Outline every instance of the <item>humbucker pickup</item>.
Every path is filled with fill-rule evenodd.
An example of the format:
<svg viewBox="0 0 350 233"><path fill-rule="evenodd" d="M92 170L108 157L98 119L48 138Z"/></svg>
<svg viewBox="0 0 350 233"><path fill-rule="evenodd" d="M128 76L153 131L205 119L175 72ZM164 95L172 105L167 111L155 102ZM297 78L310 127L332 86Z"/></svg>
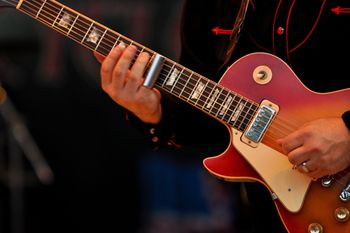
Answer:
<svg viewBox="0 0 350 233"><path fill-rule="evenodd" d="M257 147L258 143L262 140L263 136L271 123L273 119L276 115L279 109L278 106L266 100L264 100L261 104L253 119L249 125L243 136L242 140L246 143L250 145L250 146Z"/></svg>

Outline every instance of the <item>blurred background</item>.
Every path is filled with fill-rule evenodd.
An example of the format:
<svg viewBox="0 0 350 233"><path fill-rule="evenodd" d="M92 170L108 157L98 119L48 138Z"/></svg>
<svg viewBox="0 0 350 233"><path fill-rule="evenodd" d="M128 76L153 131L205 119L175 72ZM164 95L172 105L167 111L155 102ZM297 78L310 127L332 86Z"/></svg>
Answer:
<svg viewBox="0 0 350 233"><path fill-rule="evenodd" d="M230 187L212 177L204 170L199 159L185 162L153 154L145 150L146 145L138 131L125 122L123 110L111 101L101 90L99 79L99 65L89 50L14 9L0 8L0 83L8 96L2 96L0 124L0 233L28 233L143 232L175 233L200 232L233 232L235 196ZM63 0L62 3L84 14L110 28L176 61L179 56L179 37L180 15L183 2L178 0L117 0L81 1ZM45 169L49 169L54 174L52 179ZM39 180L37 172L43 176Z"/></svg>

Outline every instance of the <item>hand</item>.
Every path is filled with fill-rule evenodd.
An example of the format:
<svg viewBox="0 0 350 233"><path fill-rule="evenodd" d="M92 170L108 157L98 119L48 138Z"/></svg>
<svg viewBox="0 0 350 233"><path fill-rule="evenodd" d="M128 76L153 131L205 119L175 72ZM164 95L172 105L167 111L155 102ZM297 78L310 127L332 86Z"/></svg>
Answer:
<svg viewBox="0 0 350 233"><path fill-rule="evenodd" d="M347 168L350 164L350 132L341 118L326 118L313 121L307 124L284 138L276 141L281 145L283 152L287 154L289 160L300 172L304 172L311 177L316 179L328 175L335 174ZM303 169L302 166L303 162L306 162L307 169Z"/></svg>
<svg viewBox="0 0 350 233"><path fill-rule="evenodd" d="M143 77L147 64L150 59L150 55L145 52L139 54L131 68L130 67L134 58L136 57L137 48L133 45L126 47L122 44L120 44L113 49L107 57L104 57L94 51L95 58L102 64L100 71L102 88L116 103L130 111L140 118L143 122L156 124L160 122L162 113L161 103L160 105L161 96L160 92L154 88L150 89L143 86L144 77Z"/></svg>

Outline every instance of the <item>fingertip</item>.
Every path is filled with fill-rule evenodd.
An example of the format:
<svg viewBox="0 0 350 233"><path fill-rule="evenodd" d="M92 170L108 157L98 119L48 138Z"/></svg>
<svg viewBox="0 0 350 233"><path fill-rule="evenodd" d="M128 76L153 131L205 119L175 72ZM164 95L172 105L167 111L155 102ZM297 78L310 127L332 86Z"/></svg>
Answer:
<svg viewBox="0 0 350 233"><path fill-rule="evenodd" d="M99 63L102 63L104 61L105 57L105 56L101 54L96 51L93 51L93 54L95 58L96 58Z"/></svg>

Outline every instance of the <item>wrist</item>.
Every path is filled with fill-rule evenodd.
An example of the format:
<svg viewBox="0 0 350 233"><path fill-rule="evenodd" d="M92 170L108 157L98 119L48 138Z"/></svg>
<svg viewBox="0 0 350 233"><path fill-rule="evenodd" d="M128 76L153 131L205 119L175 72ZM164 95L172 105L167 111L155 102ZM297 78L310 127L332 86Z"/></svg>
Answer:
<svg viewBox="0 0 350 233"><path fill-rule="evenodd" d="M345 112L344 112L341 117L344 123L349 130L350 130L350 110Z"/></svg>

